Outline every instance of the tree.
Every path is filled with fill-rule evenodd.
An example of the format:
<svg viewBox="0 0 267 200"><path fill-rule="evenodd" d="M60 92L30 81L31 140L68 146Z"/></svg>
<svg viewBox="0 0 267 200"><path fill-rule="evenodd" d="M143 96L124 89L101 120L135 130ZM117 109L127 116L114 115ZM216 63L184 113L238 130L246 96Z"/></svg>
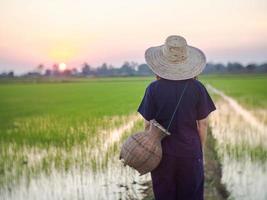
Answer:
<svg viewBox="0 0 267 200"><path fill-rule="evenodd" d="M135 71L134 67L131 66L129 62L124 62L124 63L121 67L119 71L121 75L127 76L127 75L131 76L135 74L136 71Z"/></svg>
<svg viewBox="0 0 267 200"><path fill-rule="evenodd" d="M72 72L70 69L66 69L61 73L65 76L70 76Z"/></svg>
<svg viewBox="0 0 267 200"><path fill-rule="evenodd" d="M237 73L243 72L245 68L239 63L228 63L227 66L228 71L231 72L239 72Z"/></svg>
<svg viewBox="0 0 267 200"><path fill-rule="evenodd" d="M136 71L138 70L138 63L133 61L130 62L130 67Z"/></svg>
<svg viewBox="0 0 267 200"><path fill-rule="evenodd" d="M91 68L89 64L85 62L82 68L82 73L85 77L86 76L90 75L91 71Z"/></svg>
<svg viewBox="0 0 267 200"><path fill-rule="evenodd" d="M78 75L78 72L77 67L76 69L75 67L71 69L71 74L75 76L76 75Z"/></svg>
<svg viewBox="0 0 267 200"><path fill-rule="evenodd" d="M6 72L2 72L0 75L0 77L6 77L7 75L7 73Z"/></svg>
<svg viewBox="0 0 267 200"><path fill-rule="evenodd" d="M14 73L15 72L11 71L9 72L5 73L7 72L2 72L0 75L0 77L7 77L11 78L14 77Z"/></svg>
<svg viewBox="0 0 267 200"><path fill-rule="evenodd" d="M46 69L44 75L47 76L51 76L52 74L52 70L48 69Z"/></svg>
<svg viewBox="0 0 267 200"><path fill-rule="evenodd" d="M138 66L138 71L137 69L138 75L152 75L153 73L150 68L149 68L147 64L142 64Z"/></svg>
<svg viewBox="0 0 267 200"><path fill-rule="evenodd" d="M257 71L261 73L267 73L267 63L265 63L261 64L259 67L258 65L258 70Z"/></svg>
<svg viewBox="0 0 267 200"><path fill-rule="evenodd" d="M52 70L53 75L59 75L60 74L59 69L59 67L57 63L56 63L52 66L53 72Z"/></svg>
<svg viewBox="0 0 267 200"><path fill-rule="evenodd" d="M247 72L251 73L255 71L256 67L256 65L254 64L250 64L246 66L246 68Z"/></svg>
<svg viewBox="0 0 267 200"><path fill-rule="evenodd" d="M11 71L9 72L8 72L7 76L10 77L14 77L14 73L15 72Z"/></svg>
<svg viewBox="0 0 267 200"><path fill-rule="evenodd" d="M42 73L44 69L45 68L43 64L39 64L37 67L37 71L39 74L43 74Z"/></svg>
<svg viewBox="0 0 267 200"><path fill-rule="evenodd" d="M99 67L97 69L97 75L104 76L108 76L109 75L109 71L108 66L106 63L104 63Z"/></svg>

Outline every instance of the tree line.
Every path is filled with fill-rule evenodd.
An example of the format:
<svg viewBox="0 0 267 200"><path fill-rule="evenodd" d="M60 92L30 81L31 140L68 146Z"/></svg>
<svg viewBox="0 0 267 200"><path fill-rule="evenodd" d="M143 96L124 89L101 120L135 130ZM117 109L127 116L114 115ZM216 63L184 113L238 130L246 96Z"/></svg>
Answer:
<svg viewBox="0 0 267 200"><path fill-rule="evenodd" d="M83 64L80 69L74 68L68 68L64 70L60 70L58 64L54 64L51 68L47 68L42 64L38 65L34 70L26 73L20 76L26 77L30 77L45 76L49 77L58 76L66 76L89 77L110 77L115 76L113 77L124 76L149 76L154 74L150 69L147 64L139 64L135 62L124 62L121 67L115 67L104 62L102 65L95 68L87 63ZM207 64L202 74L215 74L252 73L267 73L267 63L259 64L253 64L243 65L237 62L225 64L219 63L207 63ZM0 77L15 77L13 70L8 72L3 72Z"/></svg>
<svg viewBox="0 0 267 200"><path fill-rule="evenodd" d="M232 62L234 63L229 62L229 63L225 65L220 63L215 64L213 63L207 63L207 64L203 72L205 74L225 74L242 73L267 73L267 63L257 64L253 64L243 65L237 62Z"/></svg>

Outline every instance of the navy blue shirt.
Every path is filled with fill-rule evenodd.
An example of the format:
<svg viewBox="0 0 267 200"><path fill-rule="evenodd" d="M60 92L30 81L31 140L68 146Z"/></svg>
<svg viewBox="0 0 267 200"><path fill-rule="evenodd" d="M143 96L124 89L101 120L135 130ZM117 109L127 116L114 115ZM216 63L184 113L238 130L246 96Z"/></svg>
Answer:
<svg viewBox="0 0 267 200"><path fill-rule="evenodd" d="M184 88L187 82L187 87L181 100L180 104L169 129L171 135L164 138L162 142L162 146L163 154L166 154L181 157L202 157L202 152L201 143L197 128L197 120L206 118L210 113L216 109L214 104L206 89L202 83L195 79L191 79L179 81L175 81L163 79L159 79L151 83L146 89L145 94L137 111L148 121L154 119L161 124L164 128L168 127L170 120Z"/></svg>

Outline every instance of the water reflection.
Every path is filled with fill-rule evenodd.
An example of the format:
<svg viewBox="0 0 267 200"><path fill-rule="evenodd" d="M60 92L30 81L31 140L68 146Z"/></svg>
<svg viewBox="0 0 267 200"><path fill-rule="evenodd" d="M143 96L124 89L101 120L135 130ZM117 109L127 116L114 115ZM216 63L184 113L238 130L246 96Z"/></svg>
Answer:
<svg viewBox="0 0 267 200"><path fill-rule="evenodd" d="M253 200L251 199L263 200L267 200L267 192L266 188L267 182L267 137L266 130L263 125L260 127L256 127L254 122L250 124L240 111L234 108L226 101L221 99L217 103L217 111L211 116L211 122L212 132L217 141L217 150L222 162L222 181L226 186L228 190L232 194L230 198L238 200ZM263 123L259 121L257 123Z"/></svg>
<svg viewBox="0 0 267 200"><path fill-rule="evenodd" d="M246 200L267 200L267 193L266 189L267 183L267 161L262 162L257 160L251 160L250 157L244 157L236 160L236 157L232 157L228 154L229 155L224 155L222 162L223 170L222 182L226 183L227 187L233 198L239 200L239 199Z"/></svg>
<svg viewBox="0 0 267 200"><path fill-rule="evenodd" d="M97 137L91 137L90 140L84 142L67 149L53 146L50 146L46 149L35 146L22 146L18 144L10 144L1 147L2 163L0 163L3 168L3 172L0 182L0 199L69 199L140 199L144 196L143 192L146 187L144 184L150 179L149 175L145 176L141 176L136 172L128 167L124 167L118 158L119 148L123 139L130 133L142 128L142 122L137 115L132 115L118 119L120 123L116 122L117 128L111 128L100 131Z"/></svg>
<svg viewBox="0 0 267 200"><path fill-rule="evenodd" d="M13 188L4 188L1 192L1 199L12 199L16 200L35 199L45 199L43 200L52 199L104 199L102 200L111 199L141 199L143 196L143 191L146 187L142 185L150 178L147 176L140 176L131 169L123 167L118 161L116 156L116 158L109 160L107 167L105 170L94 171L89 169L81 169L73 168L67 171L60 171L56 169L52 170L50 175L42 173L37 176L33 176L29 179L26 177L21 177L20 184Z"/></svg>

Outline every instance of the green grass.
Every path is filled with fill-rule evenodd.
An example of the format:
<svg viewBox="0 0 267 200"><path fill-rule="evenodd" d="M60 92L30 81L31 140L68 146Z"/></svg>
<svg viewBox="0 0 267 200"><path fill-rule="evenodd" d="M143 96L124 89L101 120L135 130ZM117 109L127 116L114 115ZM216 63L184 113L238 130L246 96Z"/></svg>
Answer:
<svg viewBox="0 0 267 200"><path fill-rule="evenodd" d="M100 153L97 149L101 150L103 145L100 141L102 130L109 130L123 123L127 120L126 116L135 112L143 96L146 86L151 82L152 78L106 78L108 79L76 80L71 79L66 82L49 80L49 83L43 82L21 82L21 80L0 84L0 177L0 188L6 186L13 187L12 184L18 182L22 176L26 175L30 181L32 177L44 172L48 174L54 169L67 170L74 166L80 168L89 168L94 170L104 168L108 160L114 156L114 150L118 154L119 149L118 144L115 144L105 152Z"/></svg>
<svg viewBox="0 0 267 200"><path fill-rule="evenodd" d="M85 133L71 134L70 128L77 129L85 124L90 128L87 132L94 133L97 127L108 125L108 117L128 115L136 110L141 100L146 86L151 80L151 78L145 79L131 78L119 78L115 79L109 78L105 79L78 82L60 83L50 83L26 84L20 83L4 84L0 85L0 141L5 142L27 143L31 144L38 143L47 143L64 144L65 141L83 140L87 135Z"/></svg>
<svg viewBox="0 0 267 200"><path fill-rule="evenodd" d="M129 78L73 79L66 78L62 79L36 79L32 80L24 79L5 80L0 82L0 176L4 177L0 182L0 186L11 182L26 174L30 179L33 174L38 174L45 171L49 173L54 167L68 169L73 165L80 167L85 167L90 166L93 168L98 169L100 165L104 167L110 157L119 151L118 143L114 144L104 155L93 155L94 150L100 147L98 137L102 129L108 130L123 123L123 118L128 115L135 112L143 96L146 86L155 78L151 77L143 78ZM201 76L200 79L205 83L209 83L229 95L235 98L243 104L252 108L267 108L267 91L265 86L267 82L266 76L252 76L236 75L234 76ZM140 121L135 125L134 130L138 130L143 126L143 122ZM265 155L267 151L262 151L262 149L255 149L255 154ZM36 163L31 160L36 155L44 156ZM125 139L131 132L124 133L121 140ZM75 150L79 152L79 155L74 154ZM99 156L102 160L99 163Z"/></svg>
<svg viewBox="0 0 267 200"><path fill-rule="evenodd" d="M226 94L234 98L243 105L251 109L257 108L258 109L267 109L267 75L212 75L210 76L201 76L200 78L204 83L208 83L218 89L223 91Z"/></svg>
<svg viewBox="0 0 267 200"><path fill-rule="evenodd" d="M40 80L36 79L34 83L24 79L18 79L10 81L5 80L4 84L0 84L0 141L5 142L9 142L24 143L33 145L38 144L49 144L71 146L76 142L80 142L87 138L89 134L94 134L99 127L104 126L108 126L108 118L117 115L121 116L129 114L136 111L144 92L146 85L154 79L152 77L144 78L132 77L134 78L123 78L77 79L62 78L60 79L48 79L46 83L44 78ZM232 75L216 76L201 76L199 80L210 84L236 99L242 104L251 108L267 108L267 76L261 75ZM90 128L86 131L78 131L78 128L85 125Z"/></svg>

